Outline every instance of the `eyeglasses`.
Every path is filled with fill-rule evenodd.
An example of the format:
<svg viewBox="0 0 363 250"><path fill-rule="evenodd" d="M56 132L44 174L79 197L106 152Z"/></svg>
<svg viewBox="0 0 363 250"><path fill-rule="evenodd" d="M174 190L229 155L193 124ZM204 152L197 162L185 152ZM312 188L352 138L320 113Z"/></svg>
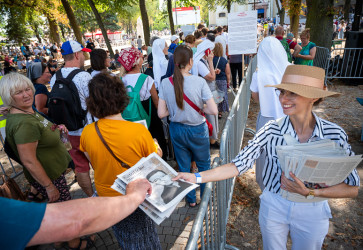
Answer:
<svg viewBox="0 0 363 250"><path fill-rule="evenodd" d="M283 96L289 100L294 100L298 95L298 94L282 89L275 89L275 91L277 95L277 96L282 97L283 97Z"/></svg>

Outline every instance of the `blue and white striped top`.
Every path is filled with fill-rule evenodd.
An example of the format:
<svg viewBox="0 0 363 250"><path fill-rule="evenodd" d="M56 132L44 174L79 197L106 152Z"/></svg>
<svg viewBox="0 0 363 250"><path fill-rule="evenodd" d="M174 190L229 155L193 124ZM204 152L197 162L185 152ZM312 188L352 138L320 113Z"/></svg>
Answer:
<svg viewBox="0 0 363 250"><path fill-rule="evenodd" d="M289 134L298 141L298 137L288 116L285 116L279 125L276 121L269 121L265 126L260 129L253 139L249 141L248 145L231 161L236 165L239 172L241 174L252 168L255 161L265 149L266 153L266 158L262 176L263 174L263 183L268 191L276 193L280 193L280 181L282 172L275 147L281 145L286 145L283 135L285 134ZM311 142L323 139L329 139L334 141L346 150L348 155L354 155L348 142L348 136L342 128L333 123L320 118L314 114L316 121L315 128L308 142ZM354 186L360 186L360 179L356 169L351 172L344 182L349 185Z"/></svg>

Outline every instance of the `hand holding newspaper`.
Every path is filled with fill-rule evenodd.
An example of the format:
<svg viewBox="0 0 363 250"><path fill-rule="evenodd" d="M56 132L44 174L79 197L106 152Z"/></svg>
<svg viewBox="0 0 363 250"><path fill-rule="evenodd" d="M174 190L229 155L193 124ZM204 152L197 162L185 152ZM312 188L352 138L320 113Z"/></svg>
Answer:
<svg viewBox="0 0 363 250"><path fill-rule="evenodd" d="M120 193L125 194L126 186L128 183L136 179L145 178L152 184L152 191L151 195L147 195L145 200L139 207L159 225L163 220L171 215L179 202L183 199L186 194L197 187L199 185L180 180L176 181L172 181L172 178L176 176L177 172L173 169L160 157L156 153L152 153L147 157L142 159L132 167L118 176L114 183L111 187Z"/></svg>
<svg viewBox="0 0 363 250"><path fill-rule="evenodd" d="M338 184L344 181L348 176L357 166L362 160L362 155L352 156L347 156L346 151L334 142L328 139L325 139L320 141L276 147L277 153L280 163L282 171L285 173L285 176L289 176L289 172L294 173L296 177L305 183L313 186L326 187ZM283 197L291 201L300 202L315 202L328 199L326 198L316 197L312 199L307 199L303 196L298 194L289 192L281 189L280 194Z"/></svg>

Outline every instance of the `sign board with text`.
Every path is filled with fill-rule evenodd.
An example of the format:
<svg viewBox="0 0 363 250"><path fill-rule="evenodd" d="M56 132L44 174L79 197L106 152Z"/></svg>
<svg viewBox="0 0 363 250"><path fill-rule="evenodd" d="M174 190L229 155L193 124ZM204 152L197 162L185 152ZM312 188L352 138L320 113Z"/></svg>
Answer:
<svg viewBox="0 0 363 250"><path fill-rule="evenodd" d="M172 13L173 11L173 20L175 25L184 25L189 24L200 23L201 22L200 13L200 7L198 6L194 6L196 7L187 7L173 8Z"/></svg>
<svg viewBox="0 0 363 250"><path fill-rule="evenodd" d="M231 13L228 14L228 47L229 55L250 54L257 52L257 10L249 11Z"/></svg>

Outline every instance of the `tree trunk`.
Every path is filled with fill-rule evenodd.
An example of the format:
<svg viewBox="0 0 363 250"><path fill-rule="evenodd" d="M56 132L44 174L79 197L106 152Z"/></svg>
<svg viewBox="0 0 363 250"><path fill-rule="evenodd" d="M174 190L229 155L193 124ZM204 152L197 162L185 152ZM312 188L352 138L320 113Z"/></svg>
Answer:
<svg viewBox="0 0 363 250"><path fill-rule="evenodd" d="M167 0L167 5L169 20L171 32L172 35L175 34L175 31L172 12L172 0Z"/></svg>
<svg viewBox="0 0 363 250"><path fill-rule="evenodd" d="M42 40L39 33L38 26L37 24L32 24L31 26L34 32L36 37L37 37L39 43L42 43Z"/></svg>
<svg viewBox="0 0 363 250"><path fill-rule="evenodd" d="M280 5L278 0L274 0L276 1L276 5L278 9L278 12L277 12L280 17L280 25L282 26L284 23L285 14L285 10L283 6L281 4L281 8L280 9Z"/></svg>
<svg viewBox="0 0 363 250"><path fill-rule="evenodd" d="M355 9L354 20L352 26L352 31L359 31L360 19L361 19L362 7L362 2L361 0L357 0L356 2Z"/></svg>
<svg viewBox="0 0 363 250"><path fill-rule="evenodd" d="M231 9L231 0L227 0L227 12L230 13Z"/></svg>
<svg viewBox="0 0 363 250"><path fill-rule="evenodd" d="M344 19L347 24L349 23L349 15L351 0L345 0L344 7Z"/></svg>
<svg viewBox="0 0 363 250"><path fill-rule="evenodd" d="M139 0L140 11L143 25L144 37L145 43L148 47L150 43L150 29L148 16L145 4L145 0Z"/></svg>
<svg viewBox="0 0 363 250"><path fill-rule="evenodd" d="M290 29L296 39L298 36L299 20L301 4L301 0L294 0L289 2L291 2L291 4L290 8L293 8L293 10L290 9Z"/></svg>
<svg viewBox="0 0 363 250"><path fill-rule="evenodd" d="M55 42L59 45L61 41L61 39L59 35L58 26L55 20L48 14L46 14L47 19L49 24L50 35L50 39L53 43Z"/></svg>
<svg viewBox="0 0 363 250"><path fill-rule="evenodd" d="M108 38L107 31L104 26L100 15L93 1L94 0L87 0L96 18L98 24L101 30L105 42L111 57L112 58L114 58L114 53L109 40Z"/></svg>
<svg viewBox="0 0 363 250"><path fill-rule="evenodd" d="M318 46L324 47L330 50L331 46L333 31L333 14L323 14L323 10L328 10L334 7L334 0L306 0L307 8L307 18L306 27L310 29L310 41L314 42Z"/></svg>
<svg viewBox="0 0 363 250"><path fill-rule="evenodd" d="M68 1L69 0L61 0L63 6L65 10L71 26L76 37L76 40L84 46L83 40L82 38L82 34L80 30L79 26L75 17L72 9Z"/></svg>
<svg viewBox="0 0 363 250"><path fill-rule="evenodd" d="M66 40L65 31L64 30L64 26L63 25L59 25L61 32L61 33L63 40L67 41Z"/></svg>

